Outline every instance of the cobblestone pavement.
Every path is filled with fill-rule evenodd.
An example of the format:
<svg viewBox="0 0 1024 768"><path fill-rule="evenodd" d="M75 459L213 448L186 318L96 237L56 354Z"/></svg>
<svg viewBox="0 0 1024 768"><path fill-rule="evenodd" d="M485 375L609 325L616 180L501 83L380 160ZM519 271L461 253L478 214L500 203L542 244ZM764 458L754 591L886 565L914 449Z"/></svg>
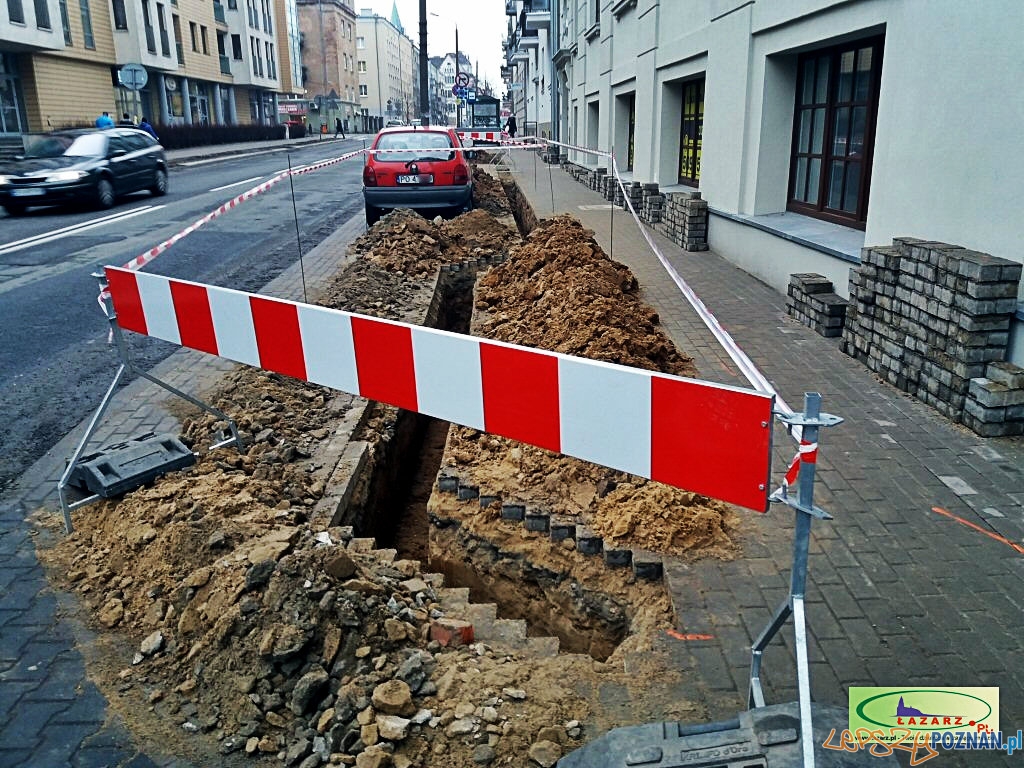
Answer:
<svg viewBox="0 0 1024 768"><path fill-rule="evenodd" d="M1024 558L1008 546L932 511L937 506L1019 543L1024 542L1024 438L980 438L880 380L839 349L838 340L824 338L787 317L784 296L710 251L686 253L655 231L652 235L665 255L788 402L799 410L805 391L821 392L823 411L842 416L846 422L821 433L815 502L835 516L833 521L814 521L811 547L807 601L813 700L846 706L848 686L999 686L1001 728L1014 733L1024 722ZM683 632L713 634L712 641L663 641L692 678L692 696L713 720L731 716L746 705L751 645L787 594L792 548L792 512L774 505L766 516L743 511L743 556L733 561L670 562L666 575ZM605 251L634 270L644 294L677 344L694 357L703 379L748 386L649 249L628 212L599 207L605 198L525 152L515 159L515 177L539 218L556 211L571 213L592 230ZM791 626L765 653L764 678L769 703L796 699ZM794 443L777 427L773 463L776 483L794 453ZM936 764L1003 764L1005 754L946 755ZM711 218L708 238L713 250L715 221Z"/></svg>
<svg viewBox="0 0 1024 768"><path fill-rule="evenodd" d="M77 618L78 604L73 596L54 594L36 557L34 537L41 534L26 517L39 510L59 516L56 483L85 428L84 423L31 467L0 503L0 768L191 768L191 764L175 756L175 744L137 745L94 684L87 678L81 648L87 646L91 635ZM102 446L150 431L178 433L180 424L172 412L182 412L181 404L163 390L141 379L118 391L90 446ZM234 364L189 350L179 350L151 371L155 376L188 393L200 395ZM360 213L303 258L304 281L311 293L337 270L348 243L365 230ZM303 299L303 276L297 264L265 287L263 293L284 298ZM116 369L116 356L111 355L111 379Z"/></svg>

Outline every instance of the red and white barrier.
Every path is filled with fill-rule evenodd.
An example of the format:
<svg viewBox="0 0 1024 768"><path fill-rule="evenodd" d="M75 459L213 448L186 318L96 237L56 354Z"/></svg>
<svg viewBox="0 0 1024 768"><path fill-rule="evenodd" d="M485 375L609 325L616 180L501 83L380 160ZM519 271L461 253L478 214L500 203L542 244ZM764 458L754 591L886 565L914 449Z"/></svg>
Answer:
<svg viewBox="0 0 1024 768"><path fill-rule="evenodd" d="M483 141L499 142L511 139L509 134L503 131L457 131L457 133L462 140L471 139L475 141Z"/></svg>
<svg viewBox="0 0 1024 768"><path fill-rule="evenodd" d="M767 510L773 397L761 393L477 338L114 267L105 268L118 322L122 328L506 437L690 490L763 512Z"/></svg>

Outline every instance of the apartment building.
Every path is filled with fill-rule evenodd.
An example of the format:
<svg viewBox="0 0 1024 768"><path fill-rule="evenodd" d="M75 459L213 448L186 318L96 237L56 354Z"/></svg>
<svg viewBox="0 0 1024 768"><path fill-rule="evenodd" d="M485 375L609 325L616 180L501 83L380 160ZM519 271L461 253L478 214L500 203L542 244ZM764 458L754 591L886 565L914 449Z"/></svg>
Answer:
<svg viewBox="0 0 1024 768"><path fill-rule="evenodd" d="M340 118L346 131L364 130L359 95L359 77L356 60L356 16L351 0L298 0L299 21L302 34L303 63L305 68L305 84L309 104L308 119L314 126L325 125L333 132L336 118Z"/></svg>
<svg viewBox="0 0 1024 768"><path fill-rule="evenodd" d="M661 191L699 190L710 206L709 244L717 252L783 292L793 272L823 273L845 296L849 267L858 264L863 245L884 245L903 235L953 243L1022 262L1019 189L1024 170L1024 154L1017 151L1022 113L1017 87L1024 77L1020 32L1024 27L1024 4L1014 0L964 4L955 0L510 0L505 76L520 115L544 124L543 100L555 118L551 131L565 142L614 152L619 166L634 181L659 183ZM1024 361L1024 311L1019 311L1011 340L1013 359ZM588 166L607 165L607 159L570 151L569 160ZM519 92L535 83L538 89L524 98Z"/></svg>
<svg viewBox="0 0 1024 768"><path fill-rule="evenodd" d="M386 19L364 8L356 19L356 50L360 100L362 113L367 116L377 116L385 122L395 120L409 123L419 119L418 48L405 34L396 9L393 9L391 19Z"/></svg>
<svg viewBox="0 0 1024 768"><path fill-rule="evenodd" d="M189 124L277 122L276 100L286 76L290 76L295 49L282 49L280 40L291 38L284 2L280 11L272 0L175 0L56 0L8 0L0 9L0 135L19 136L23 133L77 125L91 125L102 110L115 114L124 112L164 124ZM148 78L142 90L130 90L119 83L118 71L125 64L142 65Z"/></svg>

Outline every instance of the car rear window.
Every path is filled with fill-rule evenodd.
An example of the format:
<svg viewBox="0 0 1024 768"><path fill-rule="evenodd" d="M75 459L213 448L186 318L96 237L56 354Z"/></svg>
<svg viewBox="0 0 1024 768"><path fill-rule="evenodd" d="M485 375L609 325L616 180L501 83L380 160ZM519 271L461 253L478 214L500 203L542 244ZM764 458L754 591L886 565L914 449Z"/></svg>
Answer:
<svg viewBox="0 0 1024 768"><path fill-rule="evenodd" d="M455 151L449 151L453 146L451 139L446 133L438 132L417 131L413 132L398 132L381 134L375 150L400 150L402 151L376 152L375 160L384 162L441 161L454 159Z"/></svg>

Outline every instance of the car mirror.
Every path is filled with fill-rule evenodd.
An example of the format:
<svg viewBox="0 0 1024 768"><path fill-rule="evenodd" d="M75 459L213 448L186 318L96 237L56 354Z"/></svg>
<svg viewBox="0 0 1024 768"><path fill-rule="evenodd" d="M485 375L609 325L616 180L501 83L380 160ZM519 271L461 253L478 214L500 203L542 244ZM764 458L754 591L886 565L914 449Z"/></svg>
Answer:
<svg viewBox="0 0 1024 768"><path fill-rule="evenodd" d="M127 154L126 150L122 149L116 149L109 152L108 157L111 158L116 158L125 156Z"/></svg>

